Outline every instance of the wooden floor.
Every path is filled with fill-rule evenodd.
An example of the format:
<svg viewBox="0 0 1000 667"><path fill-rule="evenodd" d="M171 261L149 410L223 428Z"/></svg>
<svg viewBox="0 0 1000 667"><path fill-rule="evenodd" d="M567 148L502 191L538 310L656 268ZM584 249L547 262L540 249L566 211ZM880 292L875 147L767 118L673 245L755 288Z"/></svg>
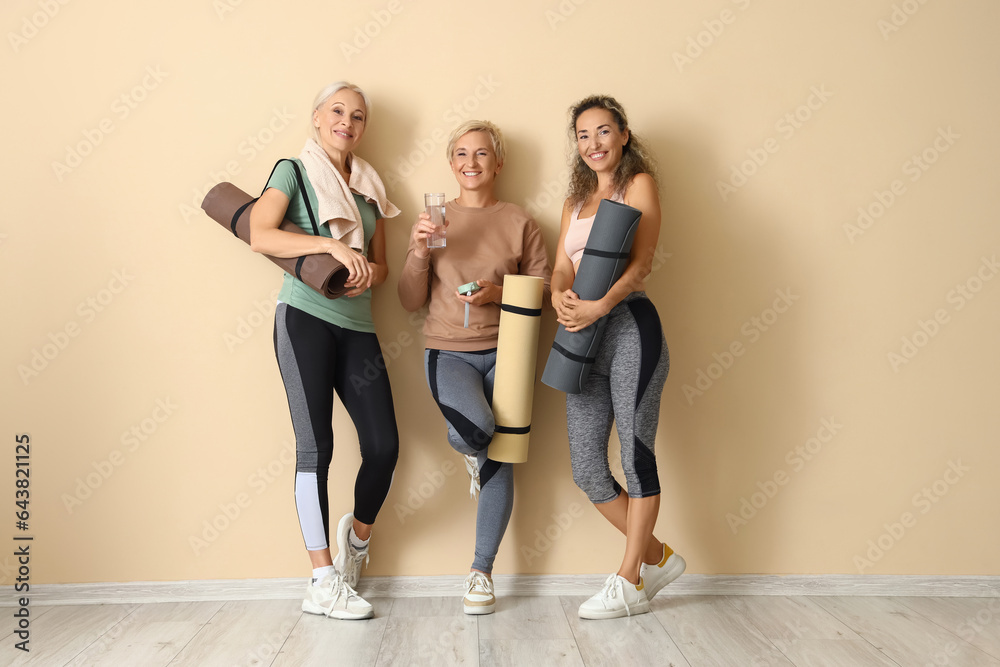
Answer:
<svg viewBox="0 0 1000 667"><path fill-rule="evenodd" d="M953 667L1000 666L1000 598L712 596L669 596L665 590L652 604L652 612L629 619L582 621L575 612L585 597L501 597L495 615L476 617L463 615L458 597L373 599L376 617L367 621L338 621L301 613L299 600L278 600L32 607L30 654L17 650L12 613L2 614L0 665L226 666L377 665L526 665L693 666L831 666L880 665L910 667L945 664Z"/></svg>

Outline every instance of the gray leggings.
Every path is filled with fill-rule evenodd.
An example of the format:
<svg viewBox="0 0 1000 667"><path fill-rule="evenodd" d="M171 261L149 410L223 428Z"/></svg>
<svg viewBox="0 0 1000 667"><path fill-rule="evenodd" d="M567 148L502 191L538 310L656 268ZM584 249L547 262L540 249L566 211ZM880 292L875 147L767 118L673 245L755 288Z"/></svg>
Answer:
<svg viewBox="0 0 1000 667"><path fill-rule="evenodd" d="M608 461L608 445L612 424L616 422L621 446L621 459L629 497L638 498L660 494L654 451L661 393L669 368L669 355L656 309L643 292L635 292L629 295L610 312L595 362L580 394L567 394L567 424L574 481L594 504L609 502L618 497L622 488L612 475Z"/></svg>
<svg viewBox="0 0 1000 667"><path fill-rule="evenodd" d="M448 442L459 453L477 456L481 485L477 514L475 554L472 568L490 574L512 511L514 489L512 464L493 461L487 458L487 448L494 434L495 422L491 407L496 359L496 348L479 352L458 352L430 349L425 350L425 367L427 380L432 394L447 422Z"/></svg>

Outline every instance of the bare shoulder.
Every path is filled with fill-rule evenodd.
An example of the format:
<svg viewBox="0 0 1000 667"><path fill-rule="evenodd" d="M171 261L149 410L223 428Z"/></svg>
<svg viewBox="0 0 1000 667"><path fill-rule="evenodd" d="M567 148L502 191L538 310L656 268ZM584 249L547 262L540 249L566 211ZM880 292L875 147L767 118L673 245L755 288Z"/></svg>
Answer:
<svg viewBox="0 0 1000 667"><path fill-rule="evenodd" d="M639 198L658 197L658 189L655 181L651 175L647 173L639 173L633 177L625 192L625 198Z"/></svg>

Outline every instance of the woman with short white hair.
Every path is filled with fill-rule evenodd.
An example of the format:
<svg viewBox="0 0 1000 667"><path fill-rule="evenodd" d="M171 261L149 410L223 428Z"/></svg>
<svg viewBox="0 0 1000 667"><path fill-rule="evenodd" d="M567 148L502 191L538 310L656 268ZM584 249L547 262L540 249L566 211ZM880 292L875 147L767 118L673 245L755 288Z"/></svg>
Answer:
<svg viewBox="0 0 1000 667"><path fill-rule="evenodd" d="M374 613L371 605L355 592L362 562L367 560L372 526L388 492L398 454L398 435L389 378L384 371L372 378L369 368L385 368L371 313L371 288L384 282L387 276L384 219L400 212L386 197L383 183L373 168L354 153L369 125L371 105L361 88L339 81L324 88L316 97L311 117L312 133L298 159L279 161L251 213L251 244L254 251L283 258L327 253L348 268L347 293L338 299L328 299L289 274L285 274L275 314L274 344L296 437L295 500L300 526L313 571L302 607L303 611L341 619L370 618ZM332 559L329 541L328 473L333 454L333 399L336 391L357 429L362 461L355 485L353 511L340 518L336 535L339 553ZM278 229L286 217L308 234L295 234Z"/></svg>

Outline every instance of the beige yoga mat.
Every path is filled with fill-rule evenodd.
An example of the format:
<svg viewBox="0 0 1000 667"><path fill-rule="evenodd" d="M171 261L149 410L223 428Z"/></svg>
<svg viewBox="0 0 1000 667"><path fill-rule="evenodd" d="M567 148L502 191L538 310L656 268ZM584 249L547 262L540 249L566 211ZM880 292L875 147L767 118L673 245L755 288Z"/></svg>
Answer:
<svg viewBox="0 0 1000 667"><path fill-rule="evenodd" d="M540 276L505 275L504 280L492 408L494 413L496 427L488 452L488 458L499 462L522 463L527 460L540 319L544 281Z"/></svg>
<svg viewBox="0 0 1000 667"><path fill-rule="evenodd" d="M264 255L278 266L327 298L336 299L348 291L345 284L350 272L338 261L328 254L315 254L296 258L280 258ZM246 243L250 243L249 218L255 199L231 183L223 182L215 186L206 194L202 206L208 216ZM287 219L282 222L280 230L301 234L309 234Z"/></svg>

